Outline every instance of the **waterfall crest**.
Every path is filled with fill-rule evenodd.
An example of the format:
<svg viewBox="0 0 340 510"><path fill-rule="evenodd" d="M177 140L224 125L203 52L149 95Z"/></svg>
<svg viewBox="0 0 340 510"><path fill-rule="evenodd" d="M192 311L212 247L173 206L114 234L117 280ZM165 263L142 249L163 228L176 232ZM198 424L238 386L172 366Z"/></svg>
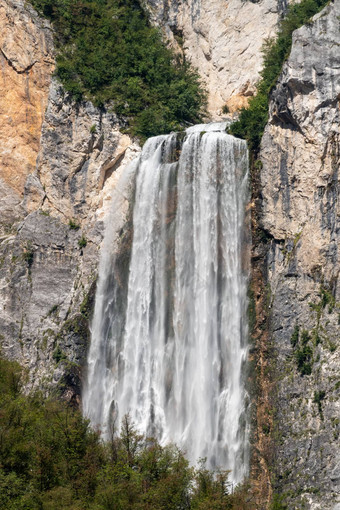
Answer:
<svg viewBox="0 0 340 510"><path fill-rule="evenodd" d="M247 272L242 265L248 173L248 160L246 143L226 134L224 124L215 124L190 127L186 133L160 136L148 140L141 154L128 170L135 173L135 197L133 210L131 254L124 284L117 268L117 256L112 255L112 222L108 222L101 257L89 355L87 379L83 393L84 414L107 435L114 419L118 422L128 412L140 431L158 437L161 443L174 442L184 449L192 463L206 456L208 468L231 469L231 480L238 483L246 475L248 467L248 422L246 408L247 397L244 385L247 350Z"/></svg>

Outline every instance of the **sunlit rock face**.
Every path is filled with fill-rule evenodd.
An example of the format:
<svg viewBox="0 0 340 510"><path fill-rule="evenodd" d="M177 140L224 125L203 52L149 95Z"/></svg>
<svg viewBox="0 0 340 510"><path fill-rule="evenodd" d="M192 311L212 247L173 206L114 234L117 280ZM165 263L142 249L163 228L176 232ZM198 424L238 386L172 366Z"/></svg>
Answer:
<svg viewBox="0 0 340 510"><path fill-rule="evenodd" d="M261 173L262 195L262 225L272 239L268 261L268 272L271 291L272 333L278 356L278 452L276 458L279 493L291 492L294 496L289 508L305 499L307 507L313 509L334 509L339 491L340 469L338 452L339 424L339 369L340 365L339 322L340 290L338 279L339 271L339 179L340 135L339 131L340 65L340 1L331 3L308 24L294 32L292 50L270 101L270 117L262 142L261 157L263 168ZM297 325L300 329L298 344L293 333ZM301 359L307 355L304 366Z"/></svg>
<svg viewBox="0 0 340 510"><path fill-rule="evenodd" d="M54 60L51 27L25 2L9 0L0 4L0 60L2 64L0 80L0 300L0 337L1 351L5 356L16 359L29 369L28 385L47 389L59 384L62 393L68 398L78 398L80 386L80 368L85 359L88 339L88 324L98 260L98 247L102 240L103 220L121 170L141 150L129 137L121 133L117 117L104 109L98 110L90 102L74 103L52 75ZM124 197L121 216L123 222L128 200ZM64 353L61 360L55 355L59 348Z"/></svg>
<svg viewBox="0 0 340 510"><path fill-rule="evenodd" d="M186 56L198 70L208 90L208 109L211 116L217 119L222 113L222 107L226 104L231 113L243 106L247 105L249 97L253 95L262 65L262 57L261 48L265 39L275 35L279 15L286 3L275 0L262 0L258 2L239 0L177 0L173 1L165 0L144 0L144 4L150 13L152 21L162 28L166 36L175 47L183 49Z"/></svg>
<svg viewBox="0 0 340 510"><path fill-rule="evenodd" d="M51 76L54 65L52 32L49 23L43 20L23 0L9 0L1 2L0 9L0 170L0 202L2 219L13 219L21 213L18 204L22 198L26 176L34 170L40 145L41 128L48 99Z"/></svg>
<svg viewBox="0 0 340 510"><path fill-rule="evenodd" d="M109 213L112 195L116 201L114 249L124 267L131 243L130 207L134 200L130 180L117 189L117 184L125 168L140 152L140 148L121 132L116 115L86 102L76 105L52 76L55 64L51 28L25 1L7 0L0 3L0 342L3 355L19 360L29 370L29 385L48 390L59 385L63 397L78 399L89 337L88 325L92 307L105 219ZM270 117L262 143L262 226L268 234L269 245L268 270L272 336L278 359L275 371L278 382L277 419L278 424L276 466L277 492L294 494L288 508L300 507L323 510L336 509L340 467L337 458L339 431L339 260L338 256L339 238L338 174L339 160L339 0L333 2L311 23L295 32L291 55L271 98ZM275 33L278 18L286 2L233 0L144 0L153 22L159 25L173 45L185 52L206 82L211 116L218 118L225 103L232 113L246 103L254 91L262 63L261 46L265 38ZM310 374L302 375L297 360L305 339L310 350ZM296 325L300 327L298 342L293 348L292 339Z"/></svg>

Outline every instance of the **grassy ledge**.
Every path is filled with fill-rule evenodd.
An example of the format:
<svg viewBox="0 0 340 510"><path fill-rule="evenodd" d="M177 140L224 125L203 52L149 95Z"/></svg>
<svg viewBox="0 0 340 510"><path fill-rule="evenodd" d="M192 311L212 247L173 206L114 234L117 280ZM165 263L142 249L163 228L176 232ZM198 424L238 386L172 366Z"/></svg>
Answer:
<svg viewBox="0 0 340 510"><path fill-rule="evenodd" d="M202 86L198 75L184 57L176 54L164 45L159 30L151 26L138 0L29 0L35 9L52 22L57 50L57 66L56 73L65 88L76 100L89 99L97 106L109 106L127 126L127 132L143 139L155 135L181 129L184 123L199 123L206 104L206 94Z"/></svg>

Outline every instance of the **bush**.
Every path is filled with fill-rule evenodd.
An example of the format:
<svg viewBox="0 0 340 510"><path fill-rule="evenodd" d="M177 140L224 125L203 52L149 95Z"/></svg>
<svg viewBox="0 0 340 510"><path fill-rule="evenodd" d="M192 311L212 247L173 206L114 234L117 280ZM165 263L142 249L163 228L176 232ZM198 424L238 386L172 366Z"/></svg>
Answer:
<svg viewBox="0 0 340 510"><path fill-rule="evenodd" d="M299 326L297 325L295 325L293 333L291 337L291 344L294 349L298 343L299 339Z"/></svg>
<svg viewBox="0 0 340 510"><path fill-rule="evenodd" d="M231 112L230 111L229 108L227 104L225 104L222 108L222 112L223 114L227 114Z"/></svg>
<svg viewBox="0 0 340 510"><path fill-rule="evenodd" d="M96 106L112 105L113 109L128 125L129 132L142 138L179 129L182 123L196 123L200 121L206 98L197 73L191 67L184 57L177 56L163 44L159 31L151 26L138 0L30 0L34 7L41 13L52 21L55 32L57 50L57 73L65 88L77 100L87 98L93 101Z"/></svg>
<svg viewBox="0 0 340 510"><path fill-rule="evenodd" d="M82 236L81 239L78 240L78 244L80 248L85 248L87 245L87 240L85 236Z"/></svg>
<svg viewBox="0 0 340 510"><path fill-rule="evenodd" d="M24 248L23 257L24 261L26 262L29 269L30 270L34 260L34 252L32 246L30 242L28 242Z"/></svg>
<svg viewBox="0 0 340 510"><path fill-rule="evenodd" d="M285 505L285 500L284 495L274 494L272 499L271 510L288 510L288 508L286 504Z"/></svg>
<svg viewBox="0 0 340 510"><path fill-rule="evenodd" d="M322 420L323 420L322 403L323 400L325 399L326 393L325 391L315 391L314 394L313 403L316 403L318 406L318 411Z"/></svg>
<svg viewBox="0 0 340 510"><path fill-rule="evenodd" d="M52 355L53 360L57 363L55 364L57 364L61 361L66 359L66 355L65 354L61 349L59 345L57 345L57 346L53 352Z"/></svg>
<svg viewBox="0 0 340 510"><path fill-rule="evenodd" d="M71 230L78 230L80 229L80 225L78 223L77 224L75 220L71 219L69 221L69 226Z"/></svg>

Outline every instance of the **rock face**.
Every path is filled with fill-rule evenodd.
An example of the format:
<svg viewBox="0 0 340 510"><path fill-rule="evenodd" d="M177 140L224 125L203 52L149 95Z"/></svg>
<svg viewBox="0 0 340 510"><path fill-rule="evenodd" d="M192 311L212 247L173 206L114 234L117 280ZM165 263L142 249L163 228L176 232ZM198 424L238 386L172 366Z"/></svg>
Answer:
<svg viewBox="0 0 340 510"><path fill-rule="evenodd" d="M52 39L50 27L38 17L35 11L19 0L9 0L0 6L0 36L2 56L4 63L2 78L3 93L0 97L2 120L0 131L1 146L0 161L0 342L3 355L16 359L29 369L30 381L28 387L50 388L58 385L67 398L78 397L80 389L80 368L84 363L89 332L88 328L89 316L92 309L99 251L105 220L108 214L111 195L125 165L139 153L139 147L119 131L120 126L115 115L86 102L75 104L51 75L54 67ZM118 233L123 226L128 202L124 188L120 188L119 212L115 215Z"/></svg>
<svg viewBox="0 0 340 510"><path fill-rule="evenodd" d="M17 206L21 200L27 175L34 170L39 149L41 128L47 103L51 76L54 66L52 33L48 22L43 20L22 0L7 0L0 5L0 118L0 203L2 219L15 219L21 211Z"/></svg>
<svg viewBox="0 0 340 510"><path fill-rule="evenodd" d="M104 218L117 177L116 171L121 165L131 160L139 149L138 145L133 145L131 139L119 131L120 125L116 116L104 109L95 108L90 102L75 104L64 91L57 80L52 80L48 104L41 136L41 148L38 158L36 170L26 182L24 205L29 212L40 207L64 221L75 218L89 230L90 225Z"/></svg>
<svg viewBox="0 0 340 510"><path fill-rule="evenodd" d="M286 3L279 0L261 0L257 2L238 0L144 0L144 4L150 13L152 21L163 28L166 36L175 46L183 48L185 54L198 70L207 87L208 93L208 112L214 118L219 118L222 113L222 106L227 105L231 113L247 104L249 97L253 95L262 65L262 59L261 48L265 39L274 36L278 20L278 16Z"/></svg>
<svg viewBox="0 0 340 510"><path fill-rule="evenodd" d="M31 384L43 388L59 385L60 389L68 394L70 398L79 394L80 386L80 367L84 364L89 336L88 323L93 304L99 252L105 219L108 215L111 195L125 165L138 154L139 146L131 144L129 137L121 134L115 116L103 110L95 109L90 102L76 105L66 96L57 82L53 81L41 138L41 148L38 158L37 170L27 178L22 206L26 218L17 226L3 225L3 234L0 240L0 320L2 327L0 340L3 353L7 356L18 360L29 369ZM121 188L122 199L117 206L123 212L116 214L117 232L123 227L128 201Z"/></svg>
<svg viewBox="0 0 340 510"><path fill-rule="evenodd" d="M262 226L267 234L270 244L267 269L270 288L271 326L272 341L277 355L277 402L276 431L277 435L276 482L278 492L286 495L289 508L306 508L323 510L336 508L340 486L340 466L338 453L340 405L339 399L340 385L339 373L340 359L339 330L340 311L339 260L339 187L340 139L339 125L340 73L340 1L330 4L307 25L294 32L292 51L273 93L270 106L270 117L262 142Z"/></svg>

